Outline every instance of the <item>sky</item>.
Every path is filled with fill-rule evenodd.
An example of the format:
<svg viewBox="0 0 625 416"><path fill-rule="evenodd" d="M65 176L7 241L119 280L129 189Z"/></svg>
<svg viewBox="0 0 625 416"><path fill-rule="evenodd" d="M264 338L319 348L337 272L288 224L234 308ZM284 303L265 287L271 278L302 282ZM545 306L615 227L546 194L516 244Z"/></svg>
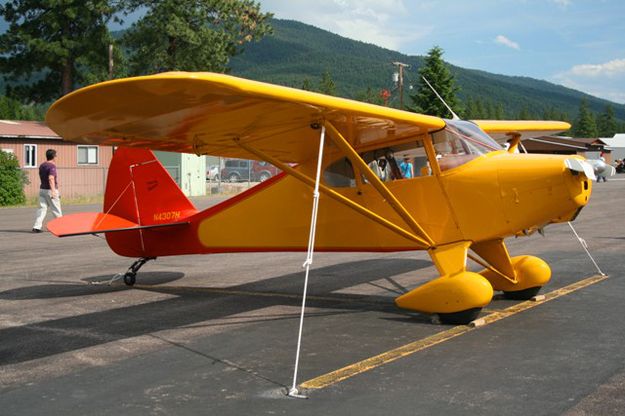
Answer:
<svg viewBox="0 0 625 416"><path fill-rule="evenodd" d="M625 1L620 0L350 0L260 0L262 11L274 13L276 18L297 20L349 38L377 45L411 55L425 55L435 44L443 48L445 60L457 66L508 75L527 76L559 84L619 103L625 103Z"/></svg>

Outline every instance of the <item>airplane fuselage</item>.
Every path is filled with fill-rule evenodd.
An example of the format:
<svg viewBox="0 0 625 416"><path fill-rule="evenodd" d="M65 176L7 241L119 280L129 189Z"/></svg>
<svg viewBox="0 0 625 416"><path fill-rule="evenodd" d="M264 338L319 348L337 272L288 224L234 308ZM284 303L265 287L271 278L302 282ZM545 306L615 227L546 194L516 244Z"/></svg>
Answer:
<svg viewBox="0 0 625 416"><path fill-rule="evenodd" d="M498 150L479 157L463 165L440 174L392 181L385 184L439 246L462 240L476 242L530 233L550 223L569 221L587 203L591 190L591 183L584 175L576 175L565 167L565 156L515 154ZM117 254L129 256L155 256L227 252L306 251L312 199L311 188L291 176L281 175L189 218L190 225L187 230L173 229L144 230L144 253L139 253L129 245L127 236L138 231L110 234L106 237ZM315 249L321 251L402 251L419 249L415 243L330 198L321 196ZM334 189L340 194L364 206L372 212L401 226L407 227L384 199L367 182L358 186ZM165 222L177 215L176 211L168 210L153 217L154 223ZM312 162L298 167L305 172L315 169Z"/></svg>

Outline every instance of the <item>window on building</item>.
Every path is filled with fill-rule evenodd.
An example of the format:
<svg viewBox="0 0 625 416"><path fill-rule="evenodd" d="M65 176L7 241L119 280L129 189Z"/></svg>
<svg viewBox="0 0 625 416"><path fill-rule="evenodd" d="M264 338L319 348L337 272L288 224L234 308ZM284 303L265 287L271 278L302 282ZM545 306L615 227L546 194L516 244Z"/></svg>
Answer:
<svg viewBox="0 0 625 416"><path fill-rule="evenodd" d="M37 167L37 145L35 144L25 144L24 147L24 167L30 168L35 167Z"/></svg>
<svg viewBox="0 0 625 416"><path fill-rule="evenodd" d="M88 164L98 164L98 150L99 150L98 146L77 146L78 152L78 156L77 160L79 165Z"/></svg>

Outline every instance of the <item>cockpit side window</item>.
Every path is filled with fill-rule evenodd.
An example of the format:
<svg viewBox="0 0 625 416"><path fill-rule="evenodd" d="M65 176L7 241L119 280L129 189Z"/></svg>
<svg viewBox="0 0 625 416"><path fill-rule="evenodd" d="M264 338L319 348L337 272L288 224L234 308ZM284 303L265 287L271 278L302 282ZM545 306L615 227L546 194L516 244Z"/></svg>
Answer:
<svg viewBox="0 0 625 416"><path fill-rule="evenodd" d="M333 187L355 187L355 176L353 167L351 162L348 158L344 157L328 166L323 174L323 178L326 184Z"/></svg>

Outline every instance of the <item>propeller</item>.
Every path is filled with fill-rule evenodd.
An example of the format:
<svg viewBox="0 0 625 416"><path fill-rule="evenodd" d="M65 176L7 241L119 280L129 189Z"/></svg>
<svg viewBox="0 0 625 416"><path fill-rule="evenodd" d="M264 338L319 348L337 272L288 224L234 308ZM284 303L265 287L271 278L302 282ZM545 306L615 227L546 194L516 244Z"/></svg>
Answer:
<svg viewBox="0 0 625 416"><path fill-rule="evenodd" d="M596 176L592 165L586 161L574 158L570 158L565 160L565 166L573 172L584 173L587 178L591 180L596 181Z"/></svg>

